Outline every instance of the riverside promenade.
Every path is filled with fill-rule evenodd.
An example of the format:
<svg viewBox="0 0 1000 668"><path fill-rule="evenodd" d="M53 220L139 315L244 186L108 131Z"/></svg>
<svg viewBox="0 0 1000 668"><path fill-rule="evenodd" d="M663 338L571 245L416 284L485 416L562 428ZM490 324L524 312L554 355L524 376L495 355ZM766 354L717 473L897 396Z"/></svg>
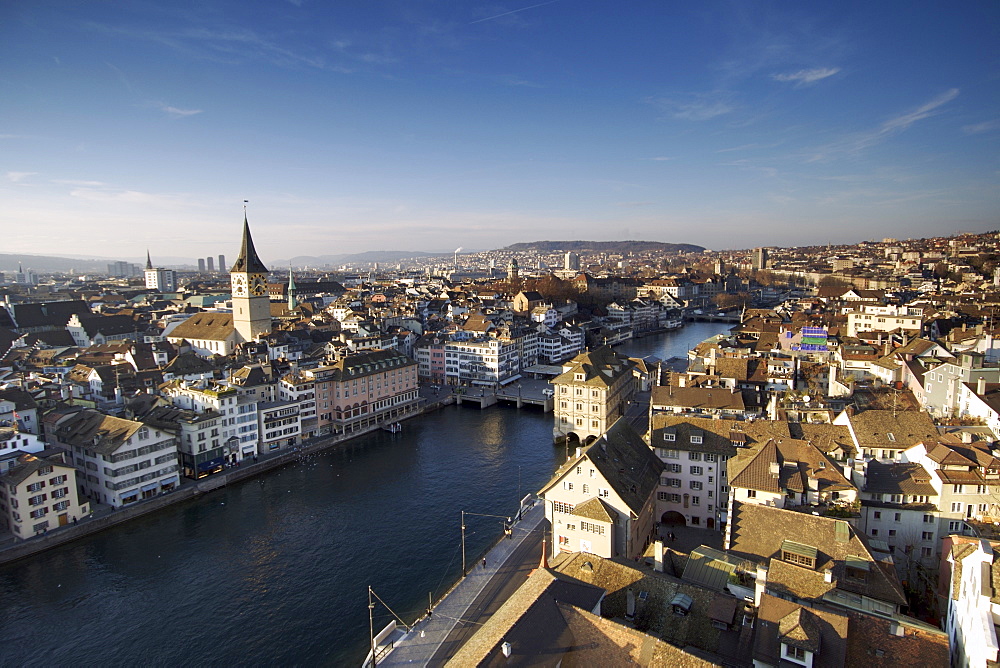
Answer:
<svg viewBox="0 0 1000 668"><path fill-rule="evenodd" d="M522 519L513 526L513 539L501 539L486 555L486 568L479 561L471 564L468 575L459 581L435 606L430 614L420 618L408 632L394 642L392 649L378 647L379 652L388 652L378 658L377 665L386 667L443 665L459 648L467 636L456 632L464 628L477 627L491 614L482 609L493 604L493 609L503 602L494 600L504 584L520 586L521 582L508 582L519 561L525 557L524 550L538 544L545 529L544 503L539 501L523 515ZM530 555L536 564L541 558L540 547L536 547Z"/></svg>

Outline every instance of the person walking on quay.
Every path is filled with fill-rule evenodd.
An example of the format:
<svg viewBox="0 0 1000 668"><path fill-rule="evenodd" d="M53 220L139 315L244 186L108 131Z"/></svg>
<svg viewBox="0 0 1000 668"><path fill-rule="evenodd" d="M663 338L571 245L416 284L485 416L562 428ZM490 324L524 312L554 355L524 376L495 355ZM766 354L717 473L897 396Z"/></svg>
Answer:
<svg viewBox="0 0 1000 668"><path fill-rule="evenodd" d="M486 557L484 557L482 562L482 566L484 570L485 569L487 565L487 561Z"/></svg>

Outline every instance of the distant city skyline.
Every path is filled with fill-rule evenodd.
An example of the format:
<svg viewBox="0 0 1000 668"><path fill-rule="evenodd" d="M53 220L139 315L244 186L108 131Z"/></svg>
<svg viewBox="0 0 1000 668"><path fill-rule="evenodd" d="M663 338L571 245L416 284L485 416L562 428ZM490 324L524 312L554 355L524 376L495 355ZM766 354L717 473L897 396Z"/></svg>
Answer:
<svg viewBox="0 0 1000 668"><path fill-rule="evenodd" d="M788 2L678 5L652 2L615 6L593 0L446 4L393 1L328 6L306 0L107 5L55 2L8 5L0 31L5 95L0 98L0 216L4 252L129 258L232 256L246 200L255 240L267 259L389 250L447 253L458 247L486 249L545 239L640 240L697 244L713 250L852 243L867 239L932 237L1000 227L1000 51L996 46L998 3L852 2L820 7Z"/></svg>

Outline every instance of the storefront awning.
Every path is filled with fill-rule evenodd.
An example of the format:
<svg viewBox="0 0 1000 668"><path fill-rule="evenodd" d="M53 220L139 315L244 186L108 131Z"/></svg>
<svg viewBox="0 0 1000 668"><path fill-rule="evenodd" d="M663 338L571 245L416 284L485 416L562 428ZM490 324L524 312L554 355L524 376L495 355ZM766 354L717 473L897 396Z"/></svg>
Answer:
<svg viewBox="0 0 1000 668"><path fill-rule="evenodd" d="M201 471L209 470L216 467L223 465L224 461L224 457L217 457L217 458L204 462L198 465L198 470Z"/></svg>
<svg viewBox="0 0 1000 668"><path fill-rule="evenodd" d="M144 492L155 490L158 486L158 483L154 482L154 483L143 485L140 489Z"/></svg>

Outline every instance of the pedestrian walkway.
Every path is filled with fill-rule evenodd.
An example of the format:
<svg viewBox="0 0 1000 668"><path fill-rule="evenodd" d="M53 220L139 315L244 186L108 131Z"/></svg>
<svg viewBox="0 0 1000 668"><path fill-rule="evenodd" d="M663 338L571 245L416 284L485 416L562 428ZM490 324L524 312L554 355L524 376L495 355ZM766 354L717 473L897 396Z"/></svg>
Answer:
<svg viewBox="0 0 1000 668"><path fill-rule="evenodd" d="M514 538L510 540L501 540L487 553L485 569L478 563L474 564L468 575L463 579L434 607L431 616L420 619L404 637L395 643L394 648L386 655L378 659L378 666L426 666L476 599L500 568L528 536L544 522L544 503L536 503L514 527Z"/></svg>

